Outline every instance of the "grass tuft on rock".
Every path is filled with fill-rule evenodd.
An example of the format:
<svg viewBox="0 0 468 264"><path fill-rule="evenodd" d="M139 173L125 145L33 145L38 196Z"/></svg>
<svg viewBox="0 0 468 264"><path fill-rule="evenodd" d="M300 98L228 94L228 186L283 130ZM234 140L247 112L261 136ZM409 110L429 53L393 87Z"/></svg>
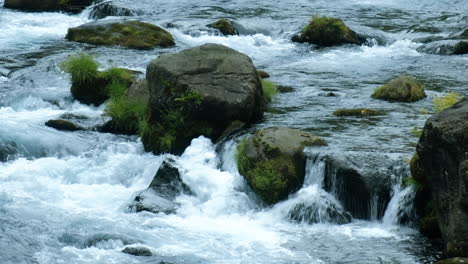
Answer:
<svg viewBox="0 0 468 264"><path fill-rule="evenodd" d="M365 108L360 108L356 109L339 109L334 112L333 113L334 116L341 117L346 117L350 116L361 117L375 116L384 115L385 113L384 111Z"/></svg>
<svg viewBox="0 0 468 264"><path fill-rule="evenodd" d="M278 92L277 86L272 82L267 80L262 80L261 83L262 83L262 87L264 94L265 100L267 103L271 103L273 99L273 98Z"/></svg>
<svg viewBox="0 0 468 264"><path fill-rule="evenodd" d="M71 74L73 83L82 84L90 82L96 78L98 74L98 70L97 70L99 66L92 55L84 54L86 53L82 53L77 55L72 56L67 59L60 64L60 68L65 72Z"/></svg>

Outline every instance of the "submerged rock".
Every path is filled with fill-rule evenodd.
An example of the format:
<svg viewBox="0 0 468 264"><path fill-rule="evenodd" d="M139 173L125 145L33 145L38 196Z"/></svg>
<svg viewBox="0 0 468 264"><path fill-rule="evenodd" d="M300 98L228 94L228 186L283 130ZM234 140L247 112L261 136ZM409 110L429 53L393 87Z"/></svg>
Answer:
<svg viewBox="0 0 468 264"><path fill-rule="evenodd" d="M151 256L153 255L149 249L145 247L139 246L137 247L133 246L129 246L122 250L122 252L130 255L139 256Z"/></svg>
<svg viewBox="0 0 468 264"><path fill-rule="evenodd" d="M141 15L143 12L136 10L131 9L124 6L121 6L116 3L112 2L102 2L104 3L100 3L93 6L89 16L90 19L101 19L110 16L132 16Z"/></svg>
<svg viewBox="0 0 468 264"><path fill-rule="evenodd" d="M440 261L434 263L436 264L467 264L468 262L468 258L449 258L451 259L447 259Z"/></svg>
<svg viewBox="0 0 468 264"><path fill-rule="evenodd" d="M421 137L417 147L417 152L419 157L418 166L423 182L429 189L434 202L439 226L446 246L446 252L448 256L468 257L468 140L468 100L463 100L452 107L434 115L427 120Z"/></svg>
<svg viewBox="0 0 468 264"><path fill-rule="evenodd" d="M92 4L93 0L5 0L4 5L5 8L19 9L21 10L41 12L46 11L62 11L74 13L79 13L88 6Z"/></svg>
<svg viewBox="0 0 468 264"><path fill-rule="evenodd" d="M70 131L74 131L83 130L83 128L77 125L72 122L67 120L60 119L58 120L50 120L45 123L46 126L57 129L57 130Z"/></svg>
<svg viewBox="0 0 468 264"><path fill-rule="evenodd" d="M378 99L381 99L391 101L414 102L422 99L426 97L426 94L423 87L422 83L414 77L410 76L401 76L397 78L392 80L386 84L380 87L375 90L371 97Z"/></svg>
<svg viewBox="0 0 468 264"><path fill-rule="evenodd" d="M346 44L361 44L365 42L365 38L359 35L355 32L346 26L342 20L338 18L322 17L314 17L299 35L294 36L292 40L295 42L315 44L321 46L332 46Z"/></svg>
<svg viewBox="0 0 468 264"><path fill-rule="evenodd" d="M361 117L376 116L383 115L386 113L385 112L378 110L369 109L365 108L359 108L357 109L339 109L333 112L334 117L335 116L342 117L350 116Z"/></svg>
<svg viewBox="0 0 468 264"><path fill-rule="evenodd" d="M324 140L304 131L282 127L270 128L260 130L240 143L238 147L237 162L240 174L244 177L255 192L262 200L268 204L273 204L286 198L291 193L298 190L303 184L305 173L305 164L306 160L303 151L306 146L323 146L327 144Z"/></svg>
<svg viewBox="0 0 468 264"><path fill-rule="evenodd" d="M0 162L4 162L8 160L18 152L16 143L12 141L10 142L6 142L2 140L0 140Z"/></svg>
<svg viewBox="0 0 468 264"><path fill-rule="evenodd" d="M467 54L468 54L468 41L461 41L457 43L454 48L454 54L458 55Z"/></svg>
<svg viewBox="0 0 468 264"><path fill-rule="evenodd" d="M240 121L249 124L262 119L265 103L261 83L251 59L246 55L224 46L215 44L207 44L173 54L164 54L149 64L147 70L147 78L150 95L149 109L150 113L147 124L142 133L142 139L145 149L157 153L166 152L180 154L188 146L193 138L203 135L213 140L219 139L222 134L233 122Z"/></svg>
<svg viewBox="0 0 468 264"><path fill-rule="evenodd" d="M85 24L78 27L68 29L66 37L67 40L91 44L98 45L109 45L122 46L135 49L151 49L158 46L161 47L167 47L174 46L175 42L171 34L165 30L157 26L145 22L126 20L103 20Z"/></svg>

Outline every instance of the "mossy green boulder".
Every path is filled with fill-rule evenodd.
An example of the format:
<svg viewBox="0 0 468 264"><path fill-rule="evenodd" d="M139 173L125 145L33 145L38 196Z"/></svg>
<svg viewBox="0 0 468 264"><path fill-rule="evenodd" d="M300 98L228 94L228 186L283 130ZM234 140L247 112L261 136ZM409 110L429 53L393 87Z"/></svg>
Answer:
<svg viewBox="0 0 468 264"><path fill-rule="evenodd" d="M174 46L175 42L171 34L165 30L157 26L144 22L129 20L104 20L88 23L74 28L70 28L66 36L67 40L97 45L102 45L121 46L134 49L151 49L155 47L167 47Z"/></svg>
<svg viewBox="0 0 468 264"><path fill-rule="evenodd" d="M181 154L190 143L192 139L202 135L215 141L220 139L233 122L242 122L248 125L261 120L265 107L265 102L261 82L254 65L248 56L225 46L216 44L207 44L185 50L178 53L162 55L147 66L147 79L150 96L149 109L149 115L141 130L142 141L146 150L156 153L168 152L175 154Z"/></svg>
<svg viewBox="0 0 468 264"><path fill-rule="evenodd" d="M375 116L384 115L385 113L384 111L371 109L365 108L359 108L355 109L339 109L333 112L333 115L339 117L349 117L347 116L362 117Z"/></svg>
<svg viewBox="0 0 468 264"><path fill-rule="evenodd" d="M71 56L60 65L64 71L71 74L71 78L72 84L71 89L71 93L75 99L85 104L100 105L109 98L112 91L120 88L124 90L128 87L135 81L134 72L127 69L119 68L111 68L105 71L98 71L98 64L92 56L85 54L78 54L80 55Z"/></svg>
<svg viewBox="0 0 468 264"><path fill-rule="evenodd" d="M455 55L459 55L468 54L468 41L461 41L457 43L454 48L454 53Z"/></svg>
<svg viewBox="0 0 468 264"><path fill-rule="evenodd" d="M424 89L422 83L412 76L401 76L397 78L390 81L386 84L382 86L377 88L374 92L371 97L373 98L385 100L390 101L413 102L420 100L426 97L426 94Z"/></svg>
<svg viewBox="0 0 468 264"><path fill-rule="evenodd" d="M231 35L236 35L240 34L238 32L231 21L227 19L222 18L217 21L207 26L216 29L218 29L222 34L226 36Z"/></svg>
<svg viewBox="0 0 468 264"><path fill-rule="evenodd" d="M299 35L294 36L292 40L295 42L305 43L304 42L317 45L326 47L331 46L347 44L361 44L365 42L365 38L359 35L344 24L344 23L341 19L321 16L315 16L305 27Z"/></svg>
<svg viewBox="0 0 468 264"><path fill-rule="evenodd" d="M94 0L5 0L4 5L5 8L9 8L30 11L42 12L43 11L62 11L74 13L79 13L88 6L92 4Z"/></svg>
<svg viewBox="0 0 468 264"><path fill-rule="evenodd" d="M237 154L237 164L240 172L259 197L267 204L273 204L287 198L289 194L297 190L302 186L305 175L305 165L306 159L303 151L306 146L323 146L327 143L322 139L304 131L282 127L276 127L259 130L253 135L244 140L238 145Z"/></svg>

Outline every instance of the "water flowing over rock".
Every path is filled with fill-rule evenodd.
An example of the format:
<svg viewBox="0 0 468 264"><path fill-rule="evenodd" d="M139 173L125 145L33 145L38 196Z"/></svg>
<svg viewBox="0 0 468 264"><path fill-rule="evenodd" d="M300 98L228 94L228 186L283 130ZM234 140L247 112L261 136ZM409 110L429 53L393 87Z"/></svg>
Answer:
<svg viewBox="0 0 468 264"><path fill-rule="evenodd" d="M103 20L85 24L74 28L70 28L66 36L67 40L97 45L113 45L136 49L150 49L158 46L161 47L169 47L175 45L174 39L170 33L159 27L145 22L125 20Z"/></svg>
<svg viewBox="0 0 468 264"><path fill-rule="evenodd" d="M130 209L137 212L146 211L157 213L174 213L178 205L173 201L178 195L183 193L188 194L192 194L190 189L182 180L178 169L174 164L174 160L169 160L163 162L149 186L148 189L137 195L132 205L130 205Z"/></svg>
<svg viewBox="0 0 468 264"><path fill-rule="evenodd" d="M305 164L306 160L303 152L305 146L323 146L327 144L324 140L304 131L282 127L278 127L259 130L252 136L240 143L238 148L237 161L239 171L262 200L268 204L273 204L284 199L291 193L298 190L303 184L305 173Z"/></svg>
<svg viewBox="0 0 468 264"><path fill-rule="evenodd" d="M193 138L203 135L214 140L219 138L232 122L239 121L249 124L262 119L265 104L260 80L256 73L256 69L249 57L225 46L214 44L207 44L193 48L174 54L166 54L151 62L147 68L147 80L150 93L149 109L150 113L147 129L143 132L142 139L146 150L150 150L156 153L164 152L181 153L189 144Z"/></svg>
<svg viewBox="0 0 468 264"><path fill-rule="evenodd" d="M468 155L468 100L462 100L453 107L434 115L426 121L423 133L417 146L417 151L419 158L419 168L421 168L425 183L429 188L436 207L438 221L446 246L447 255L451 256L468 257Z"/></svg>
<svg viewBox="0 0 468 264"><path fill-rule="evenodd" d="M119 3L111 2L104 2L96 4L95 4L89 14L89 18L92 19L101 19L110 16L134 16L143 14L143 12L138 10L134 10L130 8L117 4Z"/></svg>
<svg viewBox="0 0 468 264"><path fill-rule="evenodd" d="M79 13L88 6L92 4L93 0L5 0L4 5L5 8L19 9L21 10L41 12L44 11L62 11L74 13Z"/></svg>
<svg viewBox="0 0 468 264"><path fill-rule="evenodd" d="M45 123L46 126L57 129L57 130L70 131L74 131L83 130L83 128L67 120L60 119L58 120L50 120Z"/></svg>

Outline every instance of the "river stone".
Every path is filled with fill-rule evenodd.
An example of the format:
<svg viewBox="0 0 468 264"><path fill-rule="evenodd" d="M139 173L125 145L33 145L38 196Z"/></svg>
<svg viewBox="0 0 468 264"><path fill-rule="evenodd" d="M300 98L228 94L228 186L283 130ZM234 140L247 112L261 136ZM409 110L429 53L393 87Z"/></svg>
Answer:
<svg viewBox="0 0 468 264"><path fill-rule="evenodd" d="M238 147L237 162L240 174L244 177L259 197L268 204L274 204L286 198L291 193L299 189L303 184L305 173L305 165L306 159L303 152L305 146L323 146L327 143L322 139L304 131L282 127L270 128L260 130L240 143Z"/></svg>
<svg viewBox="0 0 468 264"><path fill-rule="evenodd" d="M110 16L132 16L141 15L143 12L136 10L131 9L113 2L103 2L93 6L89 16L90 19L101 19Z"/></svg>
<svg viewBox="0 0 468 264"><path fill-rule="evenodd" d="M174 46L175 42L171 34L165 30L157 26L145 22L126 20L103 20L85 24L78 27L68 29L66 39L72 41L97 45L113 45L122 46L135 49L151 49L158 46L161 47L167 47Z"/></svg>
<svg viewBox="0 0 468 264"><path fill-rule="evenodd" d="M152 254L150 250L148 248L140 246L137 247L133 246L129 246L122 250L123 254L124 253L135 256L152 256Z"/></svg>
<svg viewBox="0 0 468 264"><path fill-rule="evenodd" d="M218 29L222 34L226 36L231 35L236 35L240 34L238 32L231 21L223 18L224 19L219 19L219 20L207 26L216 29Z"/></svg>
<svg viewBox="0 0 468 264"><path fill-rule="evenodd" d="M201 46L185 50L179 53L162 55L147 66L147 78L150 95L148 129L143 132L142 139L145 149L156 153L167 152L181 154L190 143L192 139L202 135L213 140L218 139L223 132L232 122L239 121L249 124L261 120L265 106L265 101L260 80L256 72L256 68L249 57L228 47L216 44L206 44Z"/></svg>
<svg viewBox="0 0 468 264"><path fill-rule="evenodd" d="M452 107L434 115L427 120L425 125L417 147L417 151L419 158L419 167L422 171L426 184L429 188L435 205L439 224L446 247L447 255L455 257L468 257L468 143L468 100L464 99Z"/></svg>
<svg viewBox="0 0 468 264"><path fill-rule="evenodd" d="M373 98L385 100L390 101L413 102L420 100L426 97L426 94L423 87L422 83L412 76L400 76L399 78L393 79L386 84L380 87L375 90L371 97Z"/></svg>
<svg viewBox="0 0 468 264"><path fill-rule="evenodd" d="M92 4L93 0L5 0L4 5L5 9L6 8L18 9L23 10L40 12L45 11L62 11L74 13L79 13L88 6Z"/></svg>
<svg viewBox="0 0 468 264"><path fill-rule="evenodd" d="M168 160L163 162L149 186L148 189L137 195L134 201L130 206L131 210L136 212L147 211L155 213L161 213L170 214L175 212L178 205L173 201L177 196L183 193L189 195L193 194L188 186L182 181L179 171L175 164L175 160Z"/></svg>
<svg viewBox="0 0 468 264"><path fill-rule="evenodd" d="M270 74L268 72L261 70L257 70L257 74L258 74L260 78L265 79L270 77Z"/></svg>
<svg viewBox="0 0 468 264"><path fill-rule="evenodd" d="M125 96L126 94L126 99L132 101L140 101L145 102L149 101L149 93L147 81L144 79L140 80L138 80L133 83L126 91Z"/></svg>
<svg viewBox="0 0 468 264"><path fill-rule="evenodd" d="M308 43L326 47L331 46L346 44L361 44L365 42L365 38L359 35L355 32L346 26L342 20L338 18L320 17L314 17L304 29L301 33L293 37L292 41L302 43L306 42Z"/></svg>
<svg viewBox="0 0 468 264"><path fill-rule="evenodd" d="M454 48L454 54L458 55L467 54L468 54L468 41L461 41L457 43Z"/></svg>
<svg viewBox="0 0 468 264"><path fill-rule="evenodd" d="M83 128L77 125L70 121L61 119L59 120L50 120L45 123L46 126L59 130L68 131L74 131L83 130Z"/></svg>

